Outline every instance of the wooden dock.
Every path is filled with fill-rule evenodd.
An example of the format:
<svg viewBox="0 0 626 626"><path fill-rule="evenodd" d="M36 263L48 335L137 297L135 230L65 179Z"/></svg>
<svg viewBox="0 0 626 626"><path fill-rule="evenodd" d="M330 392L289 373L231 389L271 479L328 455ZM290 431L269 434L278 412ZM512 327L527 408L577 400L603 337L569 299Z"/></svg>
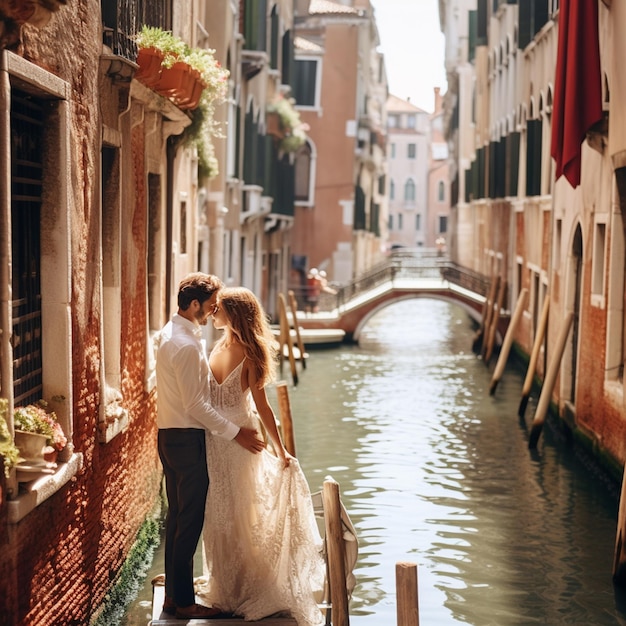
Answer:
<svg viewBox="0 0 626 626"><path fill-rule="evenodd" d="M334 618L332 626L349 626L349 596L354 586L352 570L356 562L357 552L357 543L354 529L341 502L339 484L330 476L325 479L322 492L313 495L314 509L324 520L324 537L327 578L326 590L330 597L325 597L319 606L325 618L326 624L331 625L331 612ZM290 617L269 616L257 621L251 622L238 617L232 617L205 619L182 620L162 611L165 593L164 578L161 574L153 580L152 618L148 626L174 626L183 623L191 623L195 625L234 626L257 623L266 626L297 626L296 620ZM316 499L320 505L316 507Z"/></svg>
<svg viewBox="0 0 626 626"><path fill-rule="evenodd" d="M182 624L189 623L195 626L242 626L257 623L266 626L297 626L297 622L293 618L279 617L268 617L256 622L245 621L243 618L228 618L198 619L188 620L176 619L175 616L162 612L165 591L163 585L155 585L153 588L153 614L148 626L179 626Z"/></svg>

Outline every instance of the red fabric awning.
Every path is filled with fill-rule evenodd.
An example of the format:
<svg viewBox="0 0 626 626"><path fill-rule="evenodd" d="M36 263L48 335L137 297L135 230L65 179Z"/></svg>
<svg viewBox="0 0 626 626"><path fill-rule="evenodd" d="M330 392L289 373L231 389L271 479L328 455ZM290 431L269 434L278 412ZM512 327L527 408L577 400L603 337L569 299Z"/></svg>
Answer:
<svg viewBox="0 0 626 626"><path fill-rule="evenodd" d="M588 129L602 118L602 93L598 25L598 0L561 0L558 22L558 44L552 119L551 155L556 160L556 180L563 174L573 187L580 185L581 165L581 145Z"/></svg>

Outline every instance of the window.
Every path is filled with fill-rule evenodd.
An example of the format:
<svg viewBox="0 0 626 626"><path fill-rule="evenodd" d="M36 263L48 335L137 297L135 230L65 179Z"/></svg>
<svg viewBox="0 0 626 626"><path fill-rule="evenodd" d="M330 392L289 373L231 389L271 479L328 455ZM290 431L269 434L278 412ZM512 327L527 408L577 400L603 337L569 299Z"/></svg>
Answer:
<svg viewBox="0 0 626 626"><path fill-rule="evenodd" d="M407 122L408 128L413 129L417 128L416 127L416 115L414 114L409 114L407 117Z"/></svg>
<svg viewBox="0 0 626 626"><path fill-rule="evenodd" d="M395 159L396 153L396 145L397 144L393 143L391 145L391 158L394 159Z"/></svg>
<svg viewBox="0 0 626 626"><path fill-rule="evenodd" d="M391 213L388 218L388 227L391 232L393 229L393 216Z"/></svg>
<svg viewBox="0 0 626 626"><path fill-rule="evenodd" d="M440 202L444 202L445 198L445 188L444 183L443 181L439 181L438 186L438 201Z"/></svg>
<svg viewBox="0 0 626 626"><path fill-rule="evenodd" d="M387 123L389 128L397 128L398 126L398 116L394 114L389 114L388 116Z"/></svg>
<svg viewBox="0 0 626 626"><path fill-rule="evenodd" d="M320 87L320 68L321 60L309 58L296 58L293 85L293 95L299 107L304 107L315 108L319 107Z"/></svg>
<svg viewBox="0 0 626 626"><path fill-rule="evenodd" d="M404 201L407 203L414 203L416 195L416 189L414 181L410 179L405 183L404 196Z"/></svg>
<svg viewBox="0 0 626 626"><path fill-rule="evenodd" d="M12 367L0 366L5 395L13 400L12 408L42 399L65 398L54 410L68 440L57 471L43 487L38 488L36 480L25 498L19 497L9 503L9 521L15 523L71 479L80 468L81 457L72 453L72 331L70 310L71 288L69 277L71 272L68 189L70 185L70 169L66 168L68 144L65 130L69 125L66 108L62 103L70 88L66 82L8 51L0 51L5 57L2 67L9 68L10 101L6 101L8 114L0 123L4 125L0 136L4 142L0 150L11 159L0 162L3 175L11 178L11 189L0 209L11 224L11 231L2 243L2 254L12 260L12 272L3 288L13 294L7 322L12 331L0 335L1 348ZM20 91L10 72L14 69L18 75L29 76L30 88L28 93ZM12 409L7 418L12 421Z"/></svg>
<svg viewBox="0 0 626 626"><path fill-rule="evenodd" d="M314 202L314 173L315 161L311 142L307 141L298 151L295 160L295 200L297 204L312 206Z"/></svg>
<svg viewBox="0 0 626 626"><path fill-rule="evenodd" d="M390 189L389 196L390 200L394 200L395 198L395 184L392 178L390 181Z"/></svg>
<svg viewBox="0 0 626 626"><path fill-rule="evenodd" d="M415 217L415 230L419 232L421 229L421 214L417 213Z"/></svg>
<svg viewBox="0 0 626 626"><path fill-rule="evenodd" d="M439 216L438 220L439 222L438 228L438 232L441 234L445 234L447 231L447 223L448 219L447 216Z"/></svg>
<svg viewBox="0 0 626 626"><path fill-rule="evenodd" d="M606 224L598 223L595 228L595 232L593 254L592 281L592 288L591 290L592 296L604 296L605 255L606 239ZM601 304L599 301L597 304Z"/></svg>
<svg viewBox="0 0 626 626"><path fill-rule="evenodd" d="M403 227L403 214L400 213L398 216L398 230L401 231L402 231Z"/></svg>
<svg viewBox="0 0 626 626"><path fill-rule="evenodd" d="M416 157L416 144L410 142L407 146L407 157L410 159L415 159Z"/></svg>

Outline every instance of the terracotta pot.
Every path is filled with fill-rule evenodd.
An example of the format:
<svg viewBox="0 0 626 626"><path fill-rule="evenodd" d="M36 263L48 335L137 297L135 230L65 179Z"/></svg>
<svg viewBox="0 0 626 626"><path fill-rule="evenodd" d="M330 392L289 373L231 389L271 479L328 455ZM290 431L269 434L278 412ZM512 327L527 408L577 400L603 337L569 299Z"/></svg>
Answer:
<svg viewBox="0 0 626 626"><path fill-rule="evenodd" d="M180 61L173 64L171 68L162 68L160 78L154 87L157 92L166 97L174 99L182 99L189 98L194 82L194 78L189 65Z"/></svg>
<svg viewBox="0 0 626 626"><path fill-rule="evenodd" d="M271 135L279 139L281 139L285 136L280 119L280 116L275 112L268 112L266 115L266 130L267 134Z"/></svg>
<svg viewBox="0 0 626 626"><path fill-rule="evenodd" d="M199 104L202 93L206 87L204 83L198 78L194 82L193 88L190 96L188 99L184 99L177 101L177 105L184 110L192 110L196 108Z"/></svg>
<svg viewBox="0 0 626 626"><path fill-rule="evenodd" d="M20 456L26 461L43 461L43 450L47 443L47 439L45 435L19 430L15 430L14 439L14 443L20 452Z"/></svg>
<svg viewBox="0 0 626 626"><path fill-rule="evenodd" d="M154 48L141 48L138 53L137 62L139 66L135 73L134 77L148 87L154 87L159 81L161 73L161 65L163 58L163 54L158 50Z"/></svg>

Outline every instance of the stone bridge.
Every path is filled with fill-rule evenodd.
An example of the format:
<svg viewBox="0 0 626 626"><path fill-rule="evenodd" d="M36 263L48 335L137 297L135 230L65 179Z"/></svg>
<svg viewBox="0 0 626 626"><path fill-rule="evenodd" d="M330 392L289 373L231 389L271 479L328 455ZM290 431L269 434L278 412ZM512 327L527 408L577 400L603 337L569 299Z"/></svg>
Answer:
<svg viewBox="0 0 626 626"><path fill-rule="evenodd" d="M449 301L462 306L477 323L482 320L483 308L488 292L488 279L481 275L462 268L436 253L405 252L393 254L387 262L371 270L359 279L337 289L337 294L323 293L320 298L320 310L313 313L298 313L298 319L301 329L341 329L346 333L345 341L358 342L360 332L370 318L383 308L400 300L411 298L434 298ZM298 297L299 309L304 310L304 292ZM507 319L502 319L501 324L506 327Z"/></svg>

